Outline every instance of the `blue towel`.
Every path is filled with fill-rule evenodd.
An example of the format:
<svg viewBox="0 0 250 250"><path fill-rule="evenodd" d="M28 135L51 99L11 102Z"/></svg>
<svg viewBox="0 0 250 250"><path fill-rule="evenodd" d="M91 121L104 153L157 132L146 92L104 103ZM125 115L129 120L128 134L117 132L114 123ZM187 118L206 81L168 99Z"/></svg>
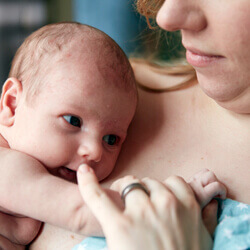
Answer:
<svg viewBox="0 0 250 250"><path fill-rule="evenodd" d="M218 223L214 235L214 250L224 249L231 250L243 250L250 249L250 205L238 202L230 199L224 200L219 200Z"/></svg>
<svg viewBox="0 0 250 250"><path fill-rule="evenodd" d="M99 237L89 237L85 239L81 242L81 243L73 247L72 250L108 250L105 238Z"/></svg>

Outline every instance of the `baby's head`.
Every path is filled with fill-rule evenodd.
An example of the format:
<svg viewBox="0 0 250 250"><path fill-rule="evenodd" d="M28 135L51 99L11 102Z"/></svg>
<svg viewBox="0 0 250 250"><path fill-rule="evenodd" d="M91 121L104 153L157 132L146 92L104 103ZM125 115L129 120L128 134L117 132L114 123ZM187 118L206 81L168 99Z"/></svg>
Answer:
<svg viewBox="0 0 250 250"><path fill-rule="evenodd" d="M77 54L80 59L82 60L86 59L84 67L91 69L94 63L105 77L111 73L115 73L114 77L119 80L116 84L121 86L123 88L131 88L134 84L133 74L129 63L124 53L114 41L106 34L95 28L75 22L66 22L62 23L59 23L47 25L41 28L29 36L23 43L18 50L12 62L12 66L9 75L9 77L17 78L22 83L23 89L27 95L27 99L29 99L35 94L39 93L39 92L46 82L46 76L51 73L56 64L64 62ZM130 78L129 80L125 79L121 80L123 78ZM74 59L79 59L75 57Z"/></svg>
<svg viewBox="0 0 250 250"><path fill-rule="evenodd" d="M42 162L50 172L68 179L74 179L75 171L81 163L87 163L94 169L99 179L105 178L113 169L122 144L125 139L128 127L133 117L137 102L137 94L133 72L125 55L116 43L104 33L92 27L76 23L61 23L44 26L27 38L17 52L14 58L9 76L3 87L0 112L0 132L8 142L11 148L27 153Z"/></svg>

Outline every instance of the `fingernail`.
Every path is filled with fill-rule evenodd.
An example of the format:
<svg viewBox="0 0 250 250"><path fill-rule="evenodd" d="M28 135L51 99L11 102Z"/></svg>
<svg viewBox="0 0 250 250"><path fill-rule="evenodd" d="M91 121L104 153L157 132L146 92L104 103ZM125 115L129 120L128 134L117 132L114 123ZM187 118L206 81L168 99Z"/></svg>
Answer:
<svg viewBox="0 0 250 250"><path fill-rule="evenodd" d="M81 164L79 167L78 171L83 174L89 172L90 169L88 165L86 164Z"/></svg>

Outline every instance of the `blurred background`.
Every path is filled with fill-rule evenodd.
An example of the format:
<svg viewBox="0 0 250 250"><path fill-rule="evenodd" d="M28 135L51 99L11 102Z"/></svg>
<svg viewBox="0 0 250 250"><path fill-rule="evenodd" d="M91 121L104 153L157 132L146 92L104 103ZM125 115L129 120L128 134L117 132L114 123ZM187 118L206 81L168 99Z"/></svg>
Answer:
<svg viewBox="0 0 250 250"><path fill-rule="evenodd" d="M139 56L148 54L152 55L151 51L157 51L156 56L160 56L163 61L177 56L181 48L178 34L160 34L154 30L150 30L147 26L145 19L136 12L134 4L135 0L0 0L0 84L2 85L7 78L13 56L17 49L28 35L45 24L63 21L76 21L90 25L100 29L109 35L118 43L128 56Z"/></svg>

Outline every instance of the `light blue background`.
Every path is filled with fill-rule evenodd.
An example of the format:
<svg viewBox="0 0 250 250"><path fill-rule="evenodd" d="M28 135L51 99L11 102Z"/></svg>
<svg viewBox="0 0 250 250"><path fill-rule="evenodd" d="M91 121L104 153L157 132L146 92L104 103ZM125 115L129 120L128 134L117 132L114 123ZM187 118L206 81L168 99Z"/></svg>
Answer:
<svg viewBox="0 0 250 250"><path fill-rule="evenodd" d="M134 0L73 0L73 20L90 25L95 27L105 32L111 37L120 45L127 55L128 55L132 52L139 46L140 42L139 37L141 33L147 26L145 20L141 18L134 8Z"/></svg>

